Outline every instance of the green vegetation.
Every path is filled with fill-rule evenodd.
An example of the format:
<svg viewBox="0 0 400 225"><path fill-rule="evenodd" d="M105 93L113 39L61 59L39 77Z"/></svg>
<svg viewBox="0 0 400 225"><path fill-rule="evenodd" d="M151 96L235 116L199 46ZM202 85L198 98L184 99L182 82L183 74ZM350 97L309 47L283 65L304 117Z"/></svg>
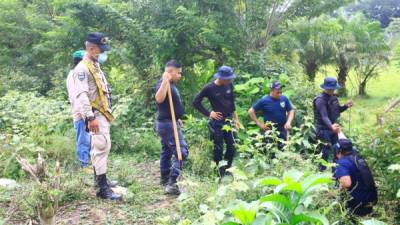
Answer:
<svg viewBox="0 0 400 225"><path fill-rule="evenodd" d="M177 1L73 0L2 0L0 4L0 115L0 177L15 179L19 186L11 190L0 186L0 224L38 224L39 218L38 205L45 209L57 204L56 224L200 224L204 225L225 224L397 224L400 219L400 107L383 115L383 125L378 127L376 117L400 92L400 30L396 8L388 9L393 4L400 8L398 1L381 1L382 8L389 21L380 18L382 27L373 19L378 15L371 6L378 1L368 0L364 6L349 0L313 1L295 0L216 1L188 0ZM96 198L93 187L93 175L80 171L75 152L75 133L66 94L65 80L71 65L71 52L82 48L87 31L104 31L111 39L112 52L103 67L113 91L113 107L116 120L111 128L112 148L109 160L109 176L128 189L123 201L118 203L103 201ZM353 97L355 107L342 114L340 124L370 165L378 184L379 202L372 214L364 218L353 218L345 212L343 200L349 196L343 196L330 178L332 173L318 173L319 158L313 123L312 98L319 93L319 85L325 76L337 76L344 86L341 101ZM154 131L155 110L154 87L161 74L159 69L172 57L183 63L183 78L178 85L185 105L184 134L190 150L189 158L179 182L183 192L178 198L164 195L159 182L158 158L160 149L159 140ZM222 65L231 65L239 76L235 81L237 111L243 126L237 136L237 152L231 174L219 182L212 158L212 147L207 129L207 120L201 117L190 105L192 98L203 85L212 80L215 69ZM296 107L296 115L290 139L282 152L277 147L279 140L275 131L266 132L275 142L266 144L254 123L248 118L247 110L255 100L268 93L268 84L274 80L280 80L285 86L285 93ZM21 157L34 164L39 152L46 162L48 173L40 186L24 172L18 162ZM46 186L54 175L60 179L60 186ZM56 161L60 161L60 171L56 172Z"/></svg>

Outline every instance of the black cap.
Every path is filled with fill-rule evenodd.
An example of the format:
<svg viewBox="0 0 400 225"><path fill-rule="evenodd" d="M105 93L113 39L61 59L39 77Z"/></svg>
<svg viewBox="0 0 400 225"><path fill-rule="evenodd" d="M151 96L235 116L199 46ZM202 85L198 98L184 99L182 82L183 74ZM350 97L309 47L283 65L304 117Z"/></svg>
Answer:
<svg viewBox="0 0 400 225"><path fill-rule="evenodd" d="M280 89L284 88L284 84L283 86L279 81L273 81L270 86L270 89Z"/></svg>
<svg viewBox="0 0 400 225"><path fill-rule="evenodd" d="M87 41L94 44L98 45L102 52L106 51L110 51L112 49L107 45L108 39L104 34L97 32L91 32L87 34L86 42Z"/></svg>

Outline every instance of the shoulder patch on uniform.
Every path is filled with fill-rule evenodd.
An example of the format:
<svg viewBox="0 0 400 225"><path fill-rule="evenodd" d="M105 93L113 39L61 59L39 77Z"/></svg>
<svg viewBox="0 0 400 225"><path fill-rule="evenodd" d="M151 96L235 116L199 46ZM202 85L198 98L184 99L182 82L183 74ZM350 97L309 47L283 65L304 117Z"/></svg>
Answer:
<svg viewBox="0 0 400 225"><path fill-rule="evenodd" d="M78 74L78 78L81 82L82 81L85 79L85 73L83 72L79 72Z"/></svg>
<svg viewBox="0 0 400 225"><path fill-rule="evenodd" d="M285 108L286 105L284 101L282 101L281 103L280 101L280 106L283 108Z"/></svg>

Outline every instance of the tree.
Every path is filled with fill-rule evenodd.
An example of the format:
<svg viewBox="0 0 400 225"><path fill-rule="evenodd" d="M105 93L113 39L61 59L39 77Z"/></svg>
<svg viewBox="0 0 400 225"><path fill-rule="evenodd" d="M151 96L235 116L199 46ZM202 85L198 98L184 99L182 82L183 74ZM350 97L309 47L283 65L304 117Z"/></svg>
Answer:
<svg viewBox="0 0 400 225"><path fill-rule="evenodd" d="M298 54L299 63L303 66L305 72L312 82L315 78L316 74L321 65L329 64L336 53L336 38L337 34L342 28L340 24L334 19L327 16L323 16L309 20L304 18L303 18L289 24L289 31L280 36L288 35L291 36L291 41L286 39L285 42L293 42L294 51Z"/></svg>
<svg viewBox="0 0 400 225"><path fill-rule="evenodd" d="M379 74L378 70L383 66L389 62L389 54L390 50L388 44L385 42L383 30L378 22L369 20L365 16L361 14L357 14L351 21L351 25L356 42L356 50L358 57L355 68L356 76L356 81L358 85L358 94L362 96L366 95L366 87L368 82L373 78L378 76Z"/></svg>
<svg viewBox="0 0 400 225"><path fill-rule="evenodd" d="M337 72L338 82L342 87L338 92L338 96L343 96L347 94L346 83L349 71L354 67L357 61L356 42L355 38L353 34L353 27L349 24L353 24L349 20L340 15L337 20L340 25L341 25L341 29L339 33L337 33L335 40L336 53L334 56L334 62L337 67Z"/></svg>

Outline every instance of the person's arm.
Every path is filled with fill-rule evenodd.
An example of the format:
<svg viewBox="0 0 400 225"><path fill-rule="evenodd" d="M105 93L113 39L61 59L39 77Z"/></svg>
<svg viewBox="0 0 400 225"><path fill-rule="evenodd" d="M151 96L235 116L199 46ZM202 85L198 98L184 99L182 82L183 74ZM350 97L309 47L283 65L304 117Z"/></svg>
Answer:
<svg viewBox="0 0 400 225"><path fill-rule="evenodd" d="M353 102L350 98L350 100L348 100L345 104L340 106L339 108L340 112L343 112L349 108L351 108L353 106Z"/></svg>
<svg viewBox="0 0 400 225"><path fill-rule="evenodd" d="M337 162L337 165L334 174L334 176L339 182L340 189L341 188L349 189L352 185L350 173L349 168L347 164L343 162Z"/></svg>
<svg viewBox="0 0 400 225"><path fill-rule="evenodd" d="M327 127L332 128L330 129L334 132L339 132L340 127L336 124L332 124L328 116L327 108L323 101L319 99L317 99L315 104L316 104L317 111L319 112L324 123Z"/></svg>
<svg viewBox="0 0 400 225"><path fill-rule="evenodd" d="M292 107L292 103L289 101L290 100L286 98L286 109L288 113L287 118L287 120L284 126L285 129L287 130L291 130L292 126L291 125L295 115L295 111L293 105Z"/></svg>
<svg viewBox="0 0 400 225"><path fill-rule="evenodd" d="M233 114L233 118L236 130L239 131L241 126L241 125L238 115L236 111L234 111Z"/></svg>
<svg viewBox="0 0 400 225"><path fill-rule="evenodd" d="M339 178L339 181L340 187L347 189L349 189L351 186L352 185L351 178L350 176L343 176Z"/></svg>
<svg viewBox="0 0 400 225"><path fill-rule="evenodd" d="M288 117L286 122L284 126L284 127L286 130L290 130L292 127L291 125L295 115L295 110L293 109L288 112Z"/></svg>
<svg viewBox="0 0 400 225"><path fill-rule="evenodd" d="M338 134L338 139L347 139L347 138L341 130L340 131Z"/></svg>
<svg viewBox="0 0 400 225"><path fill-rule="evenodd" d="M193 101L192 102L193 107L196 109L205 116L208 117L210 117L210 111L206 109L202 103L203 99L206 95L206 90L204 87L195 97Z"/></svg>
<svg viewBox="0 0 400 225"><path fill-rule="evenodd" d="M88 120L88 127L89 131L96 133L99 131L99 125L97 120L92 110L92 107L89 98L88 94L89 92L89 86L88 84L89 76L93 76L91 74L81 69L77 69L79 70L74 71L73 78L74 82L76 99L77 103L76 104L78 105L80 113L85 120Z"/></svg>
<svg viewBox="0 0 400 225"><path fill-rule="evenodd" d="M155 98L156 102L160 104L160 103L164 102L167 95L167 94L171 79L171 76L169 72L167 71L166 70L163 74L163 78L161 84L156 93Z"/></svg>
<svg viewBox="0 0 400 225"><path fill-rule="evenodd" d="M263 130L266 130L267 128L267 126L257 118L256 111L252 106L248 111L248 113L252 121L254 121L258 127L259 127Z"/></svg>

